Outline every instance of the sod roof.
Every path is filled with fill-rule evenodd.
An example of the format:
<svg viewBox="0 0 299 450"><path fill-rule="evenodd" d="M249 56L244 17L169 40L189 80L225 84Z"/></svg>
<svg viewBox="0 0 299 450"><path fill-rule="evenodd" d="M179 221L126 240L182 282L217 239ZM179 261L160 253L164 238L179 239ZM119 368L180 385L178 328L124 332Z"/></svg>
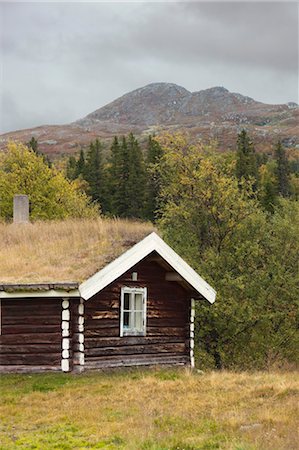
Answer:
<svg viewBox="0 0 299 450"><path fill-rule="evenodd" d="M75 220L40 222L18 225L0 223L0 285L32 283L46 284L69 283L80 283L94 274L153 231L153 224L116 219L112 220L104 219L90 219L86 220Z"/></svg>

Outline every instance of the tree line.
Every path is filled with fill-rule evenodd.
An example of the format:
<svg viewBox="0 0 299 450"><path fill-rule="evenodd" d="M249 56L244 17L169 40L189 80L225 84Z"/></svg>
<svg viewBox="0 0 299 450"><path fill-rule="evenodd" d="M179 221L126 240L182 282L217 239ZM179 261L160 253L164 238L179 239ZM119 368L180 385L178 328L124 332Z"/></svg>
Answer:
<svg viewBox="0 0 299 450"><path fill-rule="evenodd" d="M163 152L159 139L152 136L148 136L145 152L141 148L140 144L131 132L128 136L114 137L108 158L104 158L104 144L98 139L90 143L87 150L81 149L79 156L70 156L67 162L66 175L70 180L79 179L83 181L82 186L93 201L100 205L103 214L122 217L144 219L154 221L159 217L161 204L160 191L161 180L157 168ZM239 181L253 179L253 190L258 193L258 197L262 207L273 214L280 197L298 197L299 179L292 172L285 150L279 140L274 147L272 156L257 153L247 132L243 130L238 134L236 144L236 154L226 156L235 158L235 169L234 174Z"/></svg>

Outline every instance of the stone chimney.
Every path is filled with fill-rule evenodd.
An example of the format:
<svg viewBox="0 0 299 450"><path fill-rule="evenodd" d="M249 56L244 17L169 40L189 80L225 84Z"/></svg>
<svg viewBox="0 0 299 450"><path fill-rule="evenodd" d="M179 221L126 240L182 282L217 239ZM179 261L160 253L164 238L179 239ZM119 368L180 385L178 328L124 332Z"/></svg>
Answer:
<svg viewBox="0 0 299 450"><path fill-rule="evenodd" d="M13 205L13 223L18 224L25 223L29 223L29 200L27 195L16 195L14 196Z"/></svg>

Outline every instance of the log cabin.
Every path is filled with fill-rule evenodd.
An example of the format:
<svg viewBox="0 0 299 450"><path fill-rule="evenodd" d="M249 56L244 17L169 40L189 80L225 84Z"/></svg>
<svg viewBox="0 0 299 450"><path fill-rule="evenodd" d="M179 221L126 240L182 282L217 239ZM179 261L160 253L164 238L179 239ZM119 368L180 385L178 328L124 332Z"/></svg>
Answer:
<svg viewBox="0 0 299 450"><path fill-rule="evenodd" d="M2 252L0 249L0 372L41 372L46 371L81 372L88 369L102 369L111 367L165 365L185 365L194 366L194 331L195 301L214 303L216 294L213 288L206 282L171 248L153 231L148 234L148 228L142 230L141 234L147 235L135 243L131 242L141 235L135 230L124 233L113 231L116 225L111 222L104 225L108 231L100 246L95 245L97 228L88 229L87 221L76 221L73 234L68 230L66 225L45 223L21 225L2 225ZM84 229L84 243L79 244L80 228ZM103 221L99 220L96 226L103 227ZM60 240L67 235L67 243ZM27 243L23 245L24 236L28 238ZM5 239L3 230L9 230ZM73 259L69 261L69 253L72 253ZM7 253L4 247L4 240L7 245ZM71 269L66 274L63 269ZM55 258L58 252L61 259ZM38 236L46 229L44 235Z"/></svg>

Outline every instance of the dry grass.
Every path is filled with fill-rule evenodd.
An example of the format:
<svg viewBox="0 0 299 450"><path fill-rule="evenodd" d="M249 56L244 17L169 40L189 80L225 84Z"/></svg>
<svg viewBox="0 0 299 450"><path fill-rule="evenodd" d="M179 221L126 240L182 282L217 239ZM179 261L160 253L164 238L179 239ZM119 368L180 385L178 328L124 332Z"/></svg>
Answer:
<svg viewBox="0 0 299 450"><path fill-rule="evenodd" d="M241 450L294 450L298 448L298 398L299 390L298 373L233 373L223 372L202 374L192 374L187 370L156 370L149 371L135 370L130 372L106 374L97 373L78 376L64 375L2 376L0 403L0 448L4 450L19 448L44 449L92 449L96 448L138 450L228 449Z"/></svg>
<svg viewBox="0 0 299 450"><path fill-rule="evenodd" d="M19 282L17 283L68 281L82 281L98 271L128 248L154 230L151 224L124 220L85 219L87 220L75 220L40 222L26 225L0 224L0 283Z"/></svg>

